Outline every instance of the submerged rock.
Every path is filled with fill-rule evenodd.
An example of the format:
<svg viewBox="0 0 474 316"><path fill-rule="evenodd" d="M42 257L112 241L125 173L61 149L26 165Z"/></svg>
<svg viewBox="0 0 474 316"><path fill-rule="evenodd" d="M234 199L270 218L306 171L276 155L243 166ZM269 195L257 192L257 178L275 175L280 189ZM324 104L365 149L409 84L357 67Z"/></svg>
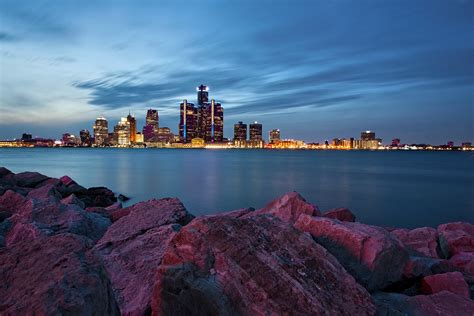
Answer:
<svg viewBox="0 0 474 316"><path fill-rule="evenodd" d="M301 215L294 226L304 232L309 232L315 239L319 243L329 250L355 278L370 291L383 288L401 279L404 268L408 259L408 255L400 241L388 232L382 228L358 223L349 223L322 217L316 217L305 215Z"/></svg>
<svg viewBox="0 0 474 316"><path fill-rule="evenodd" d="M242 216L242 218L247 218L264 214L269 214L277 217L286 222L294 224L298 219L301 214L304 214L313 216L317 216L321 215L321 214L317 206L309 203L297 192L290 192L272 201L263 208Z"/></svg>
<svg viewBox="0 0 474 316"><path fill-rule="evenodd" d="M368 293L344 269L330 253L316 243L306 234L300 232L278 218L271 216L260 216L244 219L239 219L228 216L213 216L196 219L181 229L172 240L165 253L163 261L158 270L156 286L153 293L152 309L154 315L271 315L284 314L305 315L316 314L361 315L373 315L375 310Z"/></svg>

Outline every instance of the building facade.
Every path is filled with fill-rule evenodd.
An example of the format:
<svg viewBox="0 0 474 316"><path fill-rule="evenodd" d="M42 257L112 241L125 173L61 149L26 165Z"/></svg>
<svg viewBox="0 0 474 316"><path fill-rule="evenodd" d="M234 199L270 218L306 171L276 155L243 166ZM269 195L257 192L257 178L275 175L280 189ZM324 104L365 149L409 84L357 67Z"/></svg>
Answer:
<svg viewBox="0 0 474 316"><path fill-rule="evenodd" d="M91 143L91 138L89 130L85 129L84 129L80 131L80 136L81 146L91 146L92 142Z"/></svg>
<svg viewBox="0 0 474 316"><path fill-rule="evenodd" d="M133 143L137 142L136 136L137 132L136 125L136 120L134 116L132 116L129 112L129 114L127 117L127 121L129 122L130 130L130 142Z"/></svg>
<svg viewBox="0 0 474 316"><path fill-rule="evenodd" d="M108 121L102 116L101 116L97 118L93 127L95 143L96 145L101 146L107 144L108 140Z"/></svg>
<svg viewBox="0 0 474 316"><path fill-rule="evenodd" d="M278 129L274 129L269 132L269 143L274 143L280 140L281 139L280 130Z"/></svg>
<svg viewBox="0 0 474 316"><path fill-rule="evenodd" d="M121 119L115 127L114 129L114 133L117 140L117 144L120 146L126 146L130 145L130 124L127 118L121 118Z"/></svg>
<svg viewBox="0 0 474 316"><path fill-rule="evenodd" d="M188 103L187 100L183 100L183 101L180 105L180 115L179 130L180 142L191 142L192 139L197 137L197 110L193 103Z"/></svg>
<svg viewBox="0 0 474 316"><path fill-rule="evenodd" d="M259 122L255 122L249 125L249 140L252 141L262 141L263 139L262 133L263 127L262 129L262 124L258 123Z"/></svg>

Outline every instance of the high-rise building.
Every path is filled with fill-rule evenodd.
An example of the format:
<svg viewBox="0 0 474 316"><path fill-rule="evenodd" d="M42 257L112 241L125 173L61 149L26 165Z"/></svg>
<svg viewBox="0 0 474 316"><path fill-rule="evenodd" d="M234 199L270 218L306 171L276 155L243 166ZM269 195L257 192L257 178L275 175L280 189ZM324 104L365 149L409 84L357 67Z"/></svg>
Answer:
<svg viewBox="0 0 474 316"><path fill-rule="evenodd" d="M159 128L157 132L156 137L157 142L168 143L172 141L174 135L172 133L170 129L171 128L165 127L161 127L163 128Z"/></svg>
<svg viewBox="0 0 474 316"><path fill-rule="evenodd" d="M213 98L210 104L207 105L206 128L205 138L204 138L206 142L222 142L223 140L224 111L220 103L215 102Z"/></svg>
<svg viewBox="0 0 474 316"><path fill-rule="evenodd" d="M151 125L151 127L152 125L155 132L159 127L159 118L158 111L153 109L149 109L147 112L146 117L146 122L145 126Z"/></svg>
<svg viewBox="0 0 474 316"><path fill-rule="evenodd" d="M121 118L121 119L115 127L114 130L115 135L116 133L117 144L119 145L126 146L130 145L130 124L127 118Z"/></svg>
<svg viewBox="0 0 474 316"><path fill-rule="evenodd" d="M237 141L246 141L247 139L247 124L244 124L244 123L240 121L236 124L234 124L234 142Z"/></svg>
<svg viewBox="0 0 474 316"><path fill-rule="evenodd" d="M21 139L23 141L30 141L32 140L32 136L31 134L23 133Z"/></svg>
<svg viewBox="0 0 474 316"><path fill-rule="evenodd" d="M273 143L272 144L280 140L280 130L278 129L274 129L269 132L269 143Z"/></svg>
<svg viewBox="0 0 474 316"><path fill-rule="evenodd" d="M129 122L130 128L130 141L131 143L135 143L137 141L136 138L137 131L136 126L136 121L135 117L130 114L130 111L129 114L127 117L127 121Z"/></svg>
<svg viewBox="0 0 474 316"><path fill-rule="evenodd" d="M197 128L197 110L192 103L188 103L187 100L183 100L183 101L180 105L180 113L179 132L180 140L183 142L191 142L192 139L198 137L196 132Z"/></svg>
<svg viewBox="0 0 474 316"><path fill-rule="evenodd" d="M108 140L108 123L106 119L102 116L101 116L97 118L93 127L94 132L95 144L100 146L106 144Z"/></svg>
<svg viewBox="0 0 474 316"><path fill-rule="evenodd" d="M375 132L369 131L364 131L362 132L361 133L361 140L366 141L375 140Z"/></svg>
<svg viewBox="0 0 474 316"><path fill-rule="evenodd" d="M197 94L198 106L207 105L208 101L208 93L209 89L208 87L201 84L200 86L196 88L197 92Z"/></svg>
<svg viewBox="0 0 474 316"><path fill-rule="evenodd" d="M262 124L258 123L259 122L255 122L249 125L249 140L252 141L261 141L263 140L262 133Z"/></svg>
<svg viewBox="0 0 474 316"><path fill-rule="evenodd" d="M84 129L80 131L80 137L81 145L84 146L91 146L91 139L89 130L85 129Z"/></svg>

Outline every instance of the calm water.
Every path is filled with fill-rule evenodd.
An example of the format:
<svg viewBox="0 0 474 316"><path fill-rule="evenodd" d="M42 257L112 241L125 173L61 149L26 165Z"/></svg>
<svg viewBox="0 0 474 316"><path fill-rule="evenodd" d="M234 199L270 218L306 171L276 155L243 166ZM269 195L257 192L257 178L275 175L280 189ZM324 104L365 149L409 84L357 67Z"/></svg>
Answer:
<svg viewBox="0 0 474 316"><path fill-rule="evenodd" d="M228 150L121 149L43 149L0 149L0 166L4 166L15 172L36 171L54 177L68 175L84 186L106 186L117 192L132 197L131 203L154 198L178 196L195 216L251 206L258 208L263 206L272 199L288 191L297 190L308 200L317 205L323 210L343 206L352 209L360 221L373 224L404 227L433 226L443 222L463 220L474 222L474 154L464 152L387 152Z"/></svg>

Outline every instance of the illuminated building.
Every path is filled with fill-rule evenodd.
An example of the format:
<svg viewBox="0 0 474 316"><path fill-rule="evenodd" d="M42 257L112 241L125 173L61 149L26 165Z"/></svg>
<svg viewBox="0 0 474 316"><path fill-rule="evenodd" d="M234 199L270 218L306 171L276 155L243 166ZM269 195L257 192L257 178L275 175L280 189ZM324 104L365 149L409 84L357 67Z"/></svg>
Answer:
<svg viewBox="0 0 474 316"><path fill-rule="evenodd" d="M354 138L349 138L351 139L343 139L342 141L342 145L344 149L350 149L354 148Z"/></svg>
<svg viewBox="0 0 474 316"><path fill-rule="evenodd" d="M197 96L198 104L199 106L203 105L207 105L208 101L208 93L209 89L208 87L201 84L200 86L196 88L197 92Z"/></svg>
<svg viewBox="0 0 474 316"><path fill-rule="evenodd" d="M84 129L80 131L80 141L82 146L91 146L91 141L90 132L86 129Z"/></svg>
<svg viewBox="0 0 474 316"><path fill-rule="evenodd" d="M136 119L129 113L129 114L127 117L127 121L129 122L130 128L130 141L131 143L135 143L136 141L136 136L137 132L136 127ZM158 113L155 114L158 115Z"/></svg>
<svg viewBox="0 0 474 316"><path fill-rule="evenodd" d="M138 143L143 143L144 141L144 137L143 137L144 135L142 133L138 132L136 134L136 138L135 142Z"/></svg>
<svg viewBox="0 0 474 316"><path fill-rule="evenodd" d="M158 111L153 109L148 109L150 110L147 110L146 118L146 122L145 126L152 125L155 132L159 127L159 118Z"/></svg>
<svg viewBox="0 0 474 316"><path fill-rule="evenodd" d="M247 138L247 124L242 124L244 123L240 121L236 124L234 124L234 144L239 147L246 142Z"/></svg>
<svg viewBox="0 0 474 316"><path fill-rule="evenodd" d="M197 118L197 110L192 103L188 103L187 100L183 100L183 101L180 105L180 115L179 130L180 142L191 142L192 138L196 138Z"/></svg>
<svg viewBox="0 0 474 316"><path fill-rule="evenodd" d="M158 130L156 134L156 141L159 142L168 143L172 142L173 138L174 135L171 132L170 128L166 127L161 127L163 128L158 128Z"/></svg>
<svg viewBox="0 0 474 316"><path fill-rule="evenodd" d="M205 141L214 143L215 142L222 142L223 140L224 113L224 111L220 103L215 102L213 98L210 104L207 105L206 129L205 137Z"/></svg>
<svg viewBox="0 0 474 316"><path fill-rule="evenodd" d="M108 123L106 119L102 116L101 116L97 118L93 127L94 132L95 144L99 146L105 145L108 141Z"/></svg>
<svg viewBox="0 0 474 316"><path fill-rule="evenodd" d="M361 140L366 141L376 140L375 139L375 132L367 131L363 131L365 132L361 132Z"/></svg>
<svg viewBox="0 0 474 316"><path fill-rule="evenodd" d="M261 141L263 140L262 133L262 124L258 123L259 122L255 122L249 125L249 140L252 141Z"/></svg>
<svg viewBox="0 0 474 316"><path fill-rule="evenodd" d="M394 139L392 139L392 145L390 146L397 147L400 145L400 139L396 138Z"/></svg>
<svg viewBox="0 0 474 316"><path fill-rule="evenodd" d="M461 146L461 147L465 148L469 148L472 147L472 143L470 142L463 142Z"/></svg>
<svg viewBox="0 0 474 316"><path fill-rule="evenodd" d="M115 127L114 130L115 135L116 133L117 144L120 146L126 146L130 145L130 124L127 118L121 118L121 119Z"/></svg>
<svg viewBox="0 0 474 316"><path fill-rule="evenodd" d="M205 147L205 140L201 138L193 138L191 142L192 147L195 148L201 148Z"/></svg>
<svg viewBox="0 0 474 316"><path fill-rule="evenodd" d="M153 126L151 125L147 125L143 127L143 137L145 142L148 142L153 141L155 135L155 131Z"/></svg>
<svg viewBox="0 0 474 316"><path fill-rule="evenodd" d="M280 130L278 129L274 129L269 132L269 142L272 143L273 143L280 140Z"/></svg>
<svg viewBox="0 0 474 316"><path fill-rule="evenodd" d="M452 141L448 141L447 144L447 146L451 148L452 147L454 147L454 142Z"/></svg>

